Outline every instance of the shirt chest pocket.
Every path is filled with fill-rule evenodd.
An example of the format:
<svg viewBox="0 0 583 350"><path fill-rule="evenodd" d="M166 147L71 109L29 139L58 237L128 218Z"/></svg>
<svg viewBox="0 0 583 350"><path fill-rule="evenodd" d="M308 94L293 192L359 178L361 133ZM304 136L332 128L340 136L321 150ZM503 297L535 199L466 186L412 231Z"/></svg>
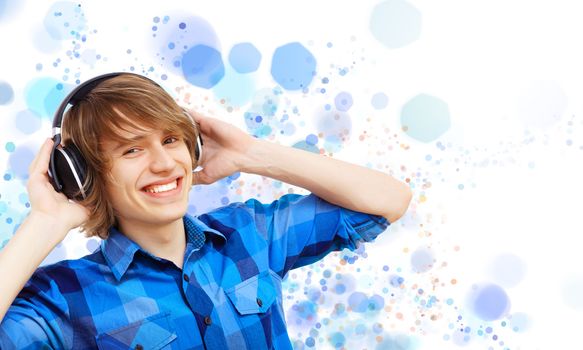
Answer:
<svg viewBox="0 0 583 350"><path fill-rule="evenodd" d="M225 290L227 296L239 314L244 315L265 313L272 305L278 296L280 288L280 281L279 277L275 272L268 270L239 283L232 287Z"/></svg>
<svg viewBox="0 0 583 350"><path fill-rule="evenodd" d="M124 349L149 350L170 349L170 343L175 340L177 336L168 318L170 312L167 311L130 324L129 325L102 333L96 336L96 341L97 345L100 350L111 349Z"/></svg>

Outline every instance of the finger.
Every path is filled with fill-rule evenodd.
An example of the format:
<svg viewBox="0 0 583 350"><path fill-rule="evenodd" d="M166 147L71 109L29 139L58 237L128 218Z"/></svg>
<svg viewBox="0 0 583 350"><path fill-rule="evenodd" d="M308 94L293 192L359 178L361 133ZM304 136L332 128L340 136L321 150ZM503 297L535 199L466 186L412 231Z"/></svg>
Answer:
<svg viewBox="0 0 583 350"><path fill-rule="evenodd" d="M193 118L197 124L199 128L203 134L207 134L211 131L211 127L209 123L210 118L190 108L189 113Z"/></svg>
<svg viewBox="0 0 583 350"><path fill-rule="evenodd" d="M47 171L51 152L54 142L51 138L47 138L41 147L36 156L31 163L29 167L29 174L31 175L35 173L45 174Z"/></svg>

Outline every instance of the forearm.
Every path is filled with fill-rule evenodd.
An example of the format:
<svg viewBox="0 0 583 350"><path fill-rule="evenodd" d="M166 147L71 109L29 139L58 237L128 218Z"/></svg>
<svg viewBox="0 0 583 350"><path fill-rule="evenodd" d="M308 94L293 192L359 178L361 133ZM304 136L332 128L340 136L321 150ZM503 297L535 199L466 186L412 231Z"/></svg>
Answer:
<svg viewBox="0 0 583 350"><path fill-rule="evenodd" d="M31 214L26 218L17 231L7 244L0 252L0 277L1 275L4 283L0 283L0 323L13 301L37 268L46 257L59 242L58 237L63 237L65 228L58 227L58 225L49 223L40 215ZM63 231L58 234L57 231Z"/></svg>
<svg viewBox="0 0 583 350"><path fill-rule="evenodd" d="M349 209L384 216L392 223L404 214L409 204L411 197L411 191L407 185L387 174L332 158L289 147L282 146L274 143L258 140L249 148L248 157L242 167L243 171L273 178L306 189L329 202Z"/></svg>

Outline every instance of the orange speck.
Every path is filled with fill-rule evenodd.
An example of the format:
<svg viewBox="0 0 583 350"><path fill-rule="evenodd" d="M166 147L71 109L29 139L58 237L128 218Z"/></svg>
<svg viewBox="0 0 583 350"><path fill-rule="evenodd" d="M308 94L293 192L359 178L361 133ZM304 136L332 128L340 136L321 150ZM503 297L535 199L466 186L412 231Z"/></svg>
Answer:
<svg viewBox="0 0 583 350"><path fill-rule="evenodd" d="M403 320L403 314L399 312L396 314L397 319L402 320Z"/></svg>
<svg viewBox="0 0 583 350"><path fill-rule="evenodd" d="M451 282L451 284L455 285L457 282L457 280L456 279L452 279Z"/></svg>

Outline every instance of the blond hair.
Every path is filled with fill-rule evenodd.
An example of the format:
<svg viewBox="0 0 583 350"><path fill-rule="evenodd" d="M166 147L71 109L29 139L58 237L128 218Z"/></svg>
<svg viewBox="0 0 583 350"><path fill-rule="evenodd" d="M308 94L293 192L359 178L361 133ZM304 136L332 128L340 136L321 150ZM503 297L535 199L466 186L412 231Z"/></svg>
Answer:
<svg viewBox="0 0 583 350"><path fill-rule="evenodd" d="M66 112L62 126L63 142L65 146L71 142L75 144L83 155L87 165L86 179L83 185L87 196L79 203L90 209L90 218L79 227L86 237L97 236L106 240L110 227L117 224L113 209L107 196L106 183L113 180L111 176L112 160L109 154L103 152L102 141L106 139L121 142L125 141L120 132L137 130L146 131L153 129L176 134L182 136L191 154L193 169L197 166L195 151L198 132L192 120L166 91L149 79L133 74L121 74L100 83L87 94L84 99L73 106Z"/></svg>

